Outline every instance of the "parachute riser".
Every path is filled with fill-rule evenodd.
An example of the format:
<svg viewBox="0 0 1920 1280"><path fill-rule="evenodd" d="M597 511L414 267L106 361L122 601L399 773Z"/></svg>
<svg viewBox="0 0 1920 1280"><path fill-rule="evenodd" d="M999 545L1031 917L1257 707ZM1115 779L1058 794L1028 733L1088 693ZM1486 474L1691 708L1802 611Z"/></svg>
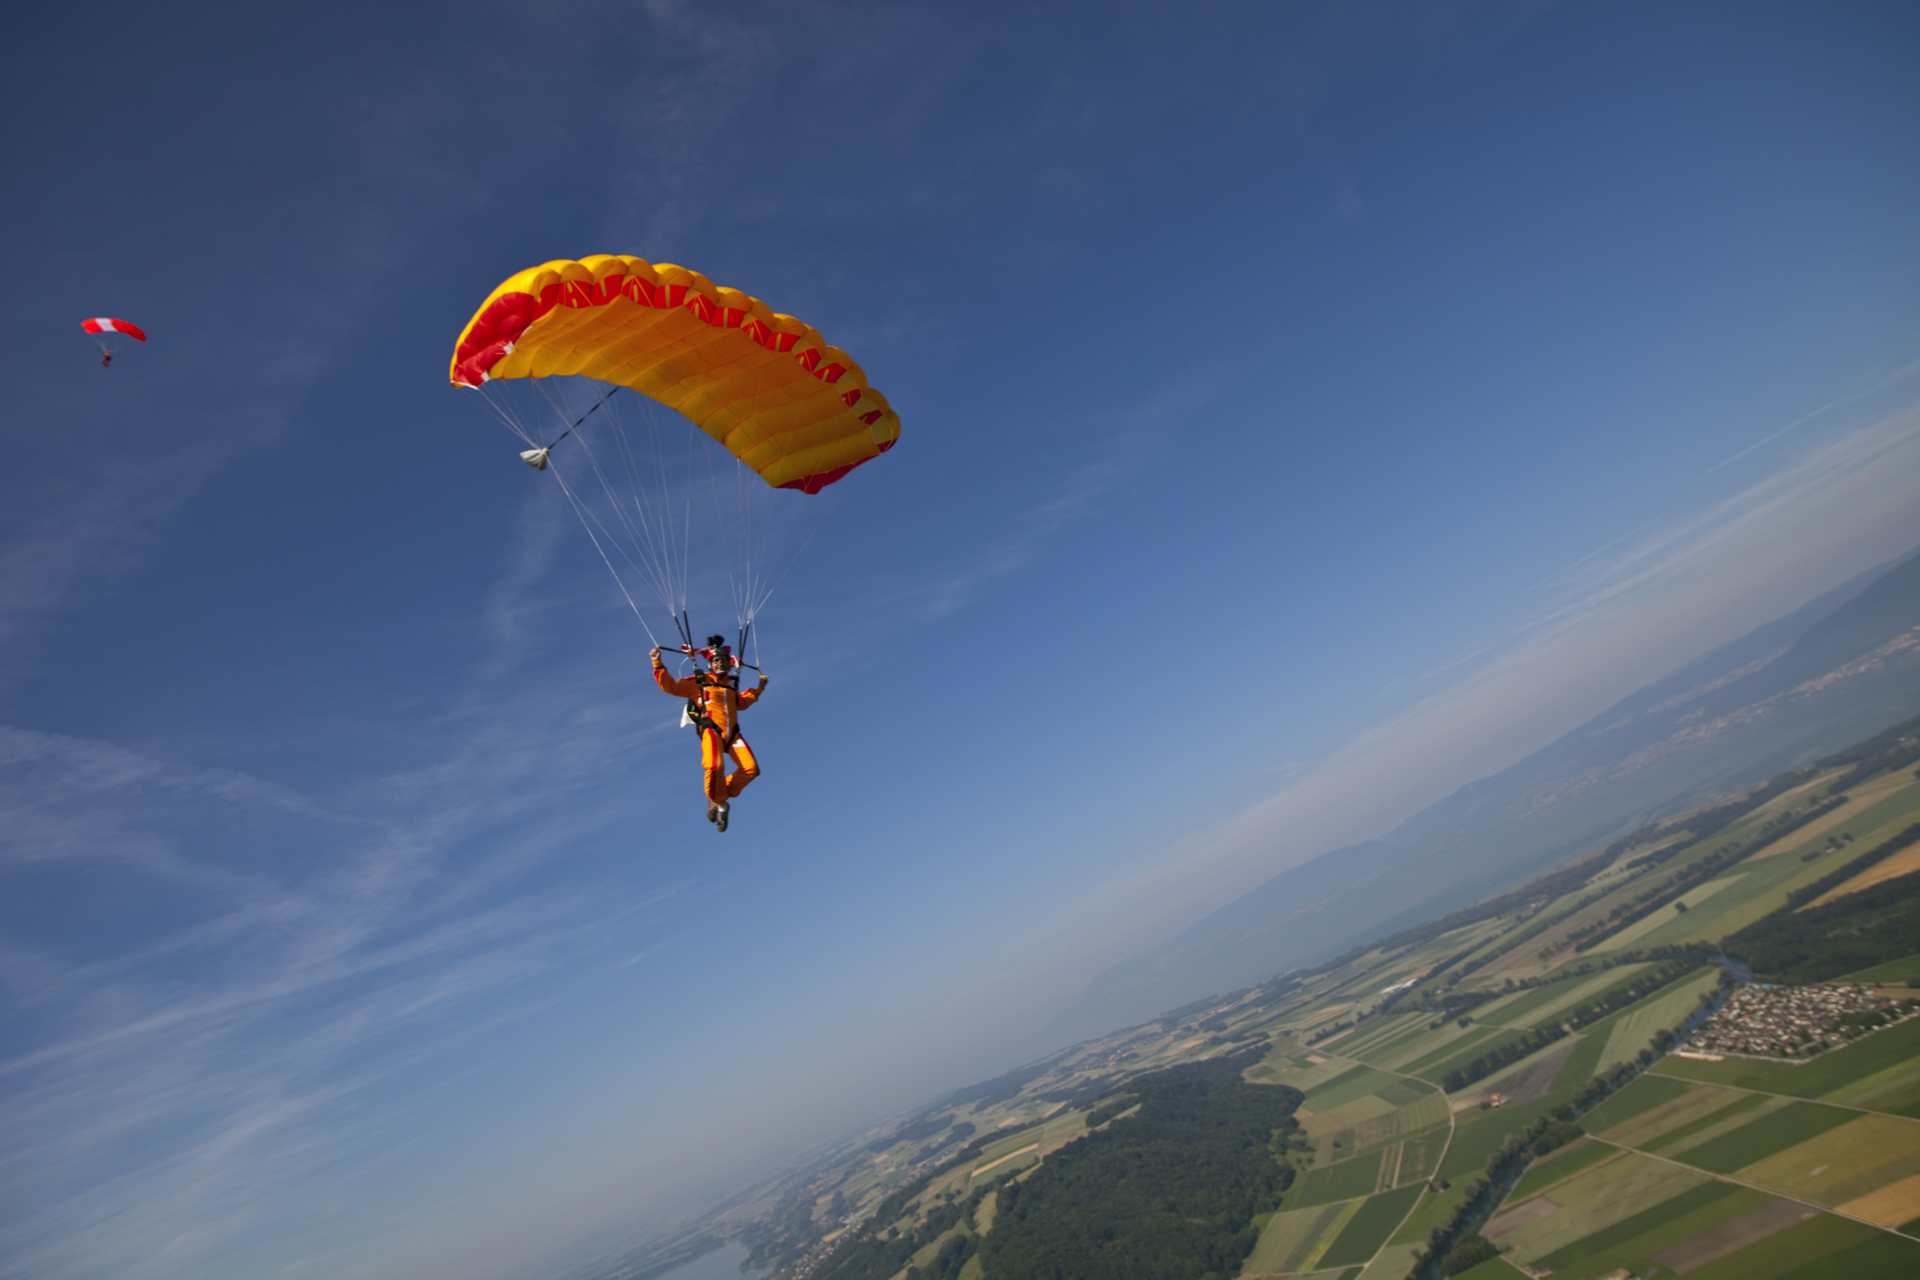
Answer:
<svg viewBox="0 0 1920 1280"><path fill-rule="evenodd" d="M709 647L696 647L689 643L683 643L678 650L681 654L690 658L703 661L710 660L713 652ZM758 672L762 670L755 664L745 661L734 653L731 657L732 665L737 668L746 668Z"/></svg>

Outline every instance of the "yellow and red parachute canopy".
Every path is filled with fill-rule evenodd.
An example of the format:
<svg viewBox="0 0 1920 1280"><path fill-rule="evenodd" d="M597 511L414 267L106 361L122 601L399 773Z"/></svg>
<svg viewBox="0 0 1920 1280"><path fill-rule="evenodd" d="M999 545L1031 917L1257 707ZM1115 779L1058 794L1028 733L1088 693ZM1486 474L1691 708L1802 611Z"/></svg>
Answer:
<svg viewBox="0 0 1920 1280"><path fill-rule="evenodd" d="M452 383L473 388L491 380L580 375L624 386L678 410L774 487L814 493L892 447L899 437L899 418L846 352L828 345L813 328L737 290L717 286L696 271L628 256L598 254L579 261L557 260L520 272L493 291L461 333L450 367Z"/></svg>

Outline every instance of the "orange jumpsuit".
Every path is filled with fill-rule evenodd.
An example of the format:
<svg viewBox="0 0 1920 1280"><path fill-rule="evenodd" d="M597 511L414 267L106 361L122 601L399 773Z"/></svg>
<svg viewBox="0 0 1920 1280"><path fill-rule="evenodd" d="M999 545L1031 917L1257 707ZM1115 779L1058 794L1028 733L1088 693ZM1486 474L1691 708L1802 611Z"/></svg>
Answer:
<svg viewBox="0 0 1920 1280"><path fill-rule="evenodd" d="M713 805L725 805L759 775L757 761L747 741L739 734L737 714L759 697L760 689L736 690L731 681L700 672L681 680L673 677L662 664L654 664L654 680L665 693L694 701L712 728L701 726L702 767L705 775L705 793ZM730 754L739 767L728 777L725 772L726 758Z"/></svg>

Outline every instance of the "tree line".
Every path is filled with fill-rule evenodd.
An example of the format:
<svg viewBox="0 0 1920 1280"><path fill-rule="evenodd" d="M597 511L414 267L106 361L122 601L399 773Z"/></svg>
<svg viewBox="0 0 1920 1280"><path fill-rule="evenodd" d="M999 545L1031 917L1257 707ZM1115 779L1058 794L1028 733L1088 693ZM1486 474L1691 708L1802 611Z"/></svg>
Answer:
<svg viewBox="0 0 1920 1280"><path fill-rule="evenodd" d="M1787 982L1819 982L1913 954L1920 946L1920 872L1914 872L1865 888L1824 905L1796 911L1789 905L1722 940L1726 950L1741 957L1759 978Z"/></svg>

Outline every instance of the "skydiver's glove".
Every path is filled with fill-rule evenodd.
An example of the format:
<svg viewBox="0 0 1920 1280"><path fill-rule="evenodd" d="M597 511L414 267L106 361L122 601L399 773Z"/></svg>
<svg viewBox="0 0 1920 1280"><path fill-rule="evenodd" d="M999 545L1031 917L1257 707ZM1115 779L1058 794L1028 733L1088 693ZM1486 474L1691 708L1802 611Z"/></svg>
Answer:
<svg viewBox="0 0 1920 1280"><path fill-rule="evenodd" d="M651 649L649 657L653 666L658 667L662 667L661 656L662 649L656 645Z"/></svg>

